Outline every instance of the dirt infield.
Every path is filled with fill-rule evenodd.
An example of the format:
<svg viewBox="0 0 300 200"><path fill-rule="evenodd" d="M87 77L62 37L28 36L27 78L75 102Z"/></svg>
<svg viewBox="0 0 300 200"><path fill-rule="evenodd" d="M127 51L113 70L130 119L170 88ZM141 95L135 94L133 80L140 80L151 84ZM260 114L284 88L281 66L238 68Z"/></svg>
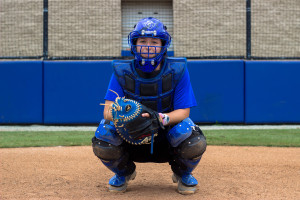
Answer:
<svg viewBox="0 0 300 200"><path fill-rule="evenodd" d="M91 147L44 147L42 148L26 148L0 149L1 169L1 180L0 199L90 199L167 199L191 199L191 196L182 196L175 191L176 185L172 183L171 178L172 173L168 164L137 163L137 178L130 183L127 192L123 194L109 193L107 189L108 180L113 174L101 164L93 154ZM257 147L229 147L209 146L194 174L198 178L199 184L197 193L193 195L193 199L296 199L300 199L300 148L279 148Z"/></svg>

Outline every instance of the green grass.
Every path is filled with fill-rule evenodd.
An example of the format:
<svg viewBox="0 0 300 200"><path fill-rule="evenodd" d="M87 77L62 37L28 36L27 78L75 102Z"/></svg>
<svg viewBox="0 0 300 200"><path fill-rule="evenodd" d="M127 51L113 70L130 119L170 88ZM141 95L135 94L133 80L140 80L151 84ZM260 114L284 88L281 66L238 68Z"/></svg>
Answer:
<svg viewBox="0 0 300 200"><path fill-rule="evenodd" d="M91 139L94 135L94 131L60 131L56 132L52 131L47 131L31 132L26 131L22 132L0 132L0 148L23 147L30 147L53 146L82 146L91 144Z"/></svg>
<svg viewBox="0 0 300 200"><path fill-rule="evenodd" d="M268 146L289 147L300 147L300 129L286 129L278 130L272 129L274 130L267 129L265 130L261 129L256 130L209 130L203 131L207 139L207 143L213 145L225 145L248 146Z"/></svg>
<svg viewBox="0 0 300 200"><path fill-rule="evenodd" d="M290 147L300 147L300 129L269 130L263 130L205 130L203 131L207 139L208 146L209 145L254 146L267 146ZM57 131L59 132L49 131L29 132L23 131L25 132L0 132L0 148L27 147L54 146L80 146L91 145L91 139L94 135L94 131Z"/></svg>

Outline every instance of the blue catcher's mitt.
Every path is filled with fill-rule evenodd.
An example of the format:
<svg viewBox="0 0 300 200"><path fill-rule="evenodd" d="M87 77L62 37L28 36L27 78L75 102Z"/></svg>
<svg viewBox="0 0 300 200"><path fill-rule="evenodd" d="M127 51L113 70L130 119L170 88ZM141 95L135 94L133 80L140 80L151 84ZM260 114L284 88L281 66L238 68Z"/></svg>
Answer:
<svg viewBox="0 0 300 200"><path fill-rule="evenodd" d="M112 105L111 110L113 122L118 133L125 141L131 144L137 145L146 144L150 144L152 137L157 136L159 127L160 128L164 129L164 127L158 113L134 100L128 99L124 97L117 97L115 101ZM150 117L142 117L142 113L149 113Z"/></svg>

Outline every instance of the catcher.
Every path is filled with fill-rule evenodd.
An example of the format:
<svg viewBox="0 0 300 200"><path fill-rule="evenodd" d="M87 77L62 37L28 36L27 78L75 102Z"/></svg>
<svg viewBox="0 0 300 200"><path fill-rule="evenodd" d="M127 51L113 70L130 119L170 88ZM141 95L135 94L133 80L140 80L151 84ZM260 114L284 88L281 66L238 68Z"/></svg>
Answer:
<svg viewBox="0 0 300 200"><path fill-rule="evenodd" d="M191 107L196 106L196 102L190 81L185 58L167 58L166 53L171 41L171 37L168 33L166 27L157 19L151 17L140 20L136 25L128 37L128 42L135 57L134 60L121 60L113 61L113 72L105 98L104 118L100 123L92 140L94 154L101 160L103 164L115 174L109 181L109 191L116 192L125 192L129 181L136 177L136 167L134 162L142 162L169 163L173 172L172 181L178 184L177 189L180 194L193 194L196 190L197 180L192 176L192 172L196 167L206 149L206 140L201 130L189 117Z"/></svg>

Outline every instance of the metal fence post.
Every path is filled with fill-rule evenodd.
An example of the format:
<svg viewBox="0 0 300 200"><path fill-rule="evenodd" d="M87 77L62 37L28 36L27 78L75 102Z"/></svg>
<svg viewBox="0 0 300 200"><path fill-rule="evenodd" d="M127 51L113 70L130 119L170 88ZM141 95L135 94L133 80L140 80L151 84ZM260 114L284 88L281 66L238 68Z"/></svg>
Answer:
<svg viewBox="0 0 300 200"><path fill-rule="evenodd" d="M46 60L48 59L48 0L44 0L43 17L43 59Z"/></svg>
<svg viewBox="0 0 300 200"><path fill-rule="evenodd" d="M251 0L246 0L246 59L251 59Z"/></svg>

